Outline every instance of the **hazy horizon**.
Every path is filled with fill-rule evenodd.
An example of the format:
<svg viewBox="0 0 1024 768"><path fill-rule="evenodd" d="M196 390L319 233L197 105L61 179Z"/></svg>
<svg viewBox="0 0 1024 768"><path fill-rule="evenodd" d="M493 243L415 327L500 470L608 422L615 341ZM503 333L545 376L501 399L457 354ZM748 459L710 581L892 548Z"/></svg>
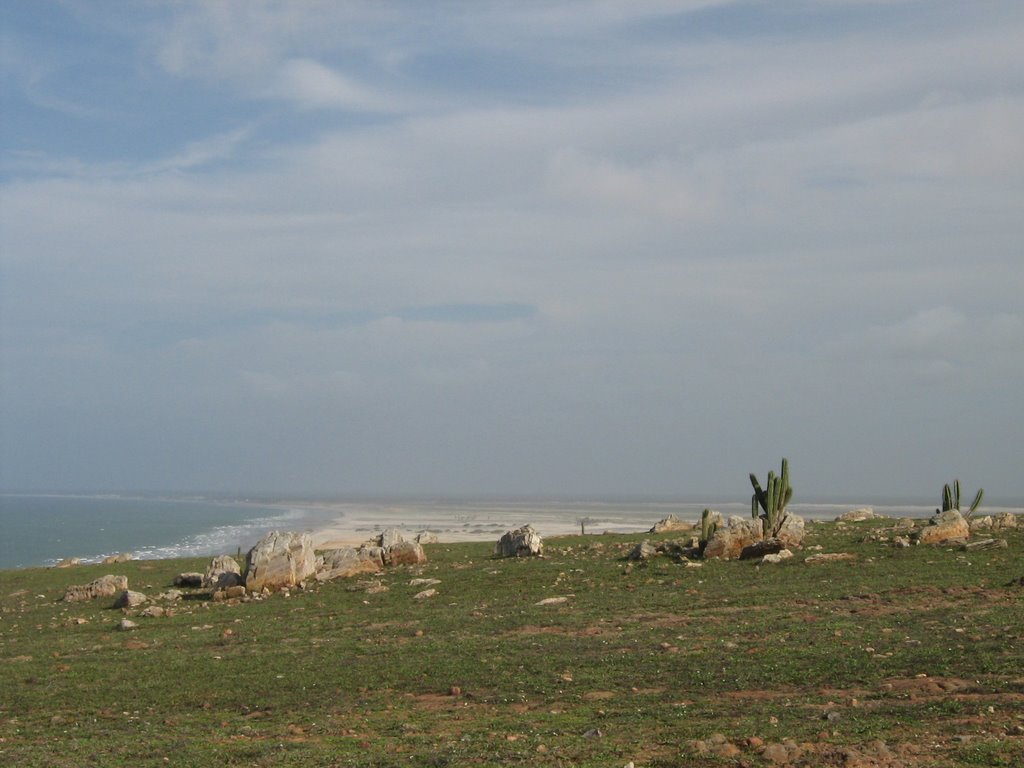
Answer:
<svg viewBox="0 0 1024 768"><path fill-rule="evenodd" d="M909 0L760 3L726 0L513 4L221 2L140 3L67 1L0 4L0 489L193 489L237 495L376 497L688 498L716 488L745 499L749 471L762 476L789 457L797 498L933 498L954 478L997 499L1024 499L1024 309L1024 4Z"/></svg>

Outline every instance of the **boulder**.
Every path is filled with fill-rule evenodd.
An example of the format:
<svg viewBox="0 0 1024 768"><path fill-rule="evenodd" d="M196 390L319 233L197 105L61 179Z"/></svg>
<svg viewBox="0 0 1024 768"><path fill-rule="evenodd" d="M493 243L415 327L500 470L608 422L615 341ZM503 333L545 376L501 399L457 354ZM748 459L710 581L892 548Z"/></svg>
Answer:
<svg viewBox="0 0 1024 768"><path fill-rule="evenodd" d="M202 587L206 589L217 590L227 589L229 587L238 586L244 583L240 568L235 559L228 555L221 555L214 558L209 565L201 583Z"/></svg>
<svg viewBox="0 0 1024 768"><path fill-rule="evenodd" d="M403 532L398 529L392 528L384 530L377 538L377 542L382 549L387 550L397 544L405 542L406 538Z"/></svg>
<svg viewBox="0 0 1024 768"><path fill-rule="evenodd" d="M731 516L727 525L720 525L715 531L706 545L703 553L705 558L738 559L744 549L761 540L762 536L761 521L757 519Z"/></svg>
<svg viewBox="0 0 1024 768"><path fill-rule="evenodd" d="M738 559L757 559L776 554L786 549L785 545L780 538L770 538L755 542L748 546L743 548Z"/></svg>
<svg viewBox="0 0 1024 768"><path fill-rule="evenodd" d="M245 577L245 588L252 593L266 589L272 591L294 586L315 573L316 559L312 538L309 533L299 533L272 531L263 537L248 553Z"/></svg>
<svg viewBox="0 0 1024 768"><path fill-rule="evenodd" d="M359 574L374 573L381 571L383 563L380 555L376 553L372 554L366 550L360 550L350 547L345 547L328 551L319 559L315 577L317 581L322 582L340 578L348 578Z"/></svg>
<svg viewBox="0 0 1024 768"><path fill-rule="evenodd" d="M653 558L659 553L649 541L645 540L636 545L627 555L627 559L631 561L645 561Z"/></svg>
<svg viewBox="0 0 1024 768"><path fill-rule="evenodd" d="M99 597L112 597L128 588L128 580L126 576L118 575L105 575L85 585L76 585L68 586L63 597L64 601L81 601L93 599Z"/></svg>
<svg viewBox="0 0 1024 768"><path fill-rule="evenodd" d="M801 547L805 536L806 527L804 519L800 516L792 513L787 513L780 530L776 533L775 537L783 543L786 548L797 547Z"/></svg>
<svg viewBox="0 0 1024 768"><path fill-rule="evenodd" d="M939 545L951 543L962 543L968 539L970 533L968 521L957 510L950 510L935 514L924 527L915 530L912 536L915 544Z"/></svg>
<svg viewBox="0 0 1024 768"><path fill-rule="evenodd" d="M197 588L202 586L204 578L204 574L197 572L184 572L175 576L172 584L176 587Z"/></svg>
<svg viewBox="0 0 1024 768"><path fill-rule="evenodd" d="M992 516L992 526L993 530L998 530L1013 529L1018 527L1018 523L1017 516L1009 512L1003 512Z"/></svg>
<svg viewBox="0 0 1024 768"><path fill-rule="evenodd" d="M860 522L873 519L880 516L875 514L872 507L864 507L852 510L842 514L835 518L835 522Z"/></svg>
<svg viewBox="0 0 1024 768"><path fill-rule="evenodd" d="M111 555L105 558L102 562L103 565L119 564L133 560L133 555L129 551L117 554Z"/></svg>
<svg viewBox="0 0 1024 768"><path fill-rule="evenodd" d="M396 543L384 550L383 558L385 565L391 566L406 565L417 565L427 562L427 558L421 545L417 541L403 541Z"/></svg>
<svg viewBox="0 0 1024 768"><path fill-rule="evenodd" d="M133 608L141 605L148 601L147 596L142 593L125 589L116 598L113 608Z"/></svg>
<svg viewBox="0 0 1024 768"><path fill-rule="evenodd" d="M436 533L428 531L421 531L416 535L415 540L417 543L424 544L434 544L439 543L439 539Z"/></svg>
<svg viewBox="0 0 1024 768"><path fill-rule="evenodd" d="M495 555L501 557L541 556L543 552L543 542L541 536L531 525L528 524L518 529L506 532L497 543L495 547Z"/></svg>
<svg viewBox="0 0 1024 768"><path fill-rule="evenodd" d="M653 534L677 531L688 531L694 529L694 524L680 519L675 514L671 514L658 522L648 531Z"/></svg>

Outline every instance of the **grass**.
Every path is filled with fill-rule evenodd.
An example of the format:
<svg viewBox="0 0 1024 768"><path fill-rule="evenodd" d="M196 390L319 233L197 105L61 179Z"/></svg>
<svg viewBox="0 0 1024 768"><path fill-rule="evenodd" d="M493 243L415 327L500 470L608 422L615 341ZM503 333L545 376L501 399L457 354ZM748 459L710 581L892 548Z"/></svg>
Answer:
<svg viewBox="0 0 1024 768"><path fill-rule="evenodd" d="M1024 575L1024 532L1008 532L1009 549L967 554L944 548L895 549L870 539L885 520L848 525L812 524L803 552L781 565L712 561L693 569L666 559L631 567L621 558L642 536L608 535L549 539L544 559L495 560L487 543L428 545L428 565L386 571L380 579L390 589L373 595L345 580L235 606L192 598L176 603L174 616L135 619L140 629L122 633L110 598L76 605L58 601L65 587L109 572L126 574L131 586L153 596L169 587L176 572L205 569L206 560L140 561L121 565L0 572L0 764L24 766L337 766L558 765L588 766L769 765L762 746L792 740L791 765L1024 765L1024 587L1009 584ZM815 547L858 554L855 562L809 565L802 561ZM414 575L441 579L436 597L415 600ZM561 604L537 605L554 596L572 596Z"/></svg>

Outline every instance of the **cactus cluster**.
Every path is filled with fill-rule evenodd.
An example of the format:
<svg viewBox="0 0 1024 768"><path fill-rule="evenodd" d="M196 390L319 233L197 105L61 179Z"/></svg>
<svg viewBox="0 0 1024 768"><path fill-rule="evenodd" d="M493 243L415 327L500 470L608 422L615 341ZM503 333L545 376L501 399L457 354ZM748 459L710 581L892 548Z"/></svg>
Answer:
<svg viewBox="0 0 1024 768"><path fill-rule="evenodd" d="M945 484L943 489L942 512L953 510L960 512L960 483L958 479L954 481L952 488L949 484ZM979 489L974 499L967 512L962 515L966 518L970 518L979 506L983 498L984 489Z"/></svg>
<svg viewBox="0 0 1024 768"><path fill-rule="evenodd" d="M781 473L777 477L772 470L768 473L766 486L763 490L755 474L751 473L750 478L754 491L751 501L751 511L753 519L762 519L763 536L767 538L775 536L781 529L786 518L785 508L792 498L793 490L789 481L789 468L787 459L783 457L781 465Z"/></svg>

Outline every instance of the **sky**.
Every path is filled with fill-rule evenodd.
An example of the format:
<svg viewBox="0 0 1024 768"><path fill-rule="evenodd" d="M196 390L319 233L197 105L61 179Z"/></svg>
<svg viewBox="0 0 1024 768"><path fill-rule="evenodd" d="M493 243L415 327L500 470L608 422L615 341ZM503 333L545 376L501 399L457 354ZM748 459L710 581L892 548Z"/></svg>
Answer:
<svg viewBox="0 0 1024 768"><path fill-rule="evenodd" d="M788 456L796 497L935 497L955 477L997 499L1024 498L1024 2L950 0L417 2L11 1L0 9L0 490L181 491L328 496L749 498L749 471L762 476Z"/></svg>

